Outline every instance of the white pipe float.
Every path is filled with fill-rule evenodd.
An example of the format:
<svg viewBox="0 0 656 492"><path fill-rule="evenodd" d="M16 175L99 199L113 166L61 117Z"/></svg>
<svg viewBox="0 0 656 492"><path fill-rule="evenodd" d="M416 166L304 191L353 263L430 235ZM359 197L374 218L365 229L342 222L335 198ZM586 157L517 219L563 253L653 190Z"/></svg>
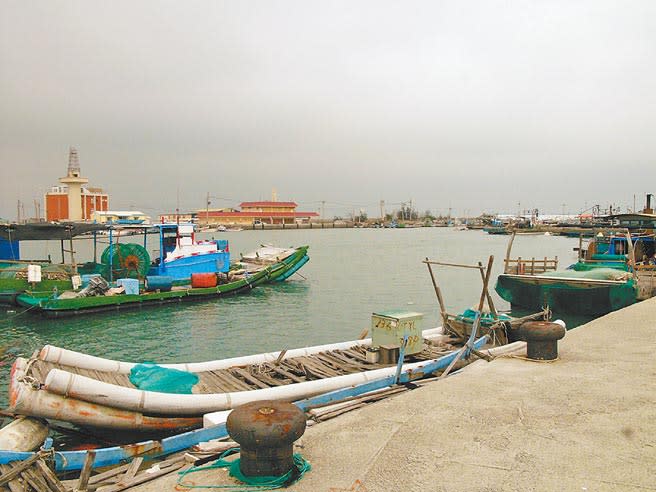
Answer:
<svg viewBox="0 0 656 492"><path fill-rule="evenodd" d="M170 394L123 387L103 382L57 369L50 370L46 378L44 387L47 391L71 398L121 409L160 415L200 415L221 410L226 410L248 402L271 399L292 401L383 378L395 374L396 366L366 371L323 379L256 390L210 394ZM423 361L403 365L402 371L415 371L432 361Z"/></svg>
<svg viewBox="0 0 656 492"><path fill-rule="evenodd" d="M84 369L127 374L139 363L118 361L94 356L46 344L40 351L38 358L45 361ZM192 363L164 364L158 364L162 367L176 369L194 373L224 369L236 366L243 366L277 361L282 351L272 352L230 358L220 360ZM284 355L282 360L295 357L306 356L325 351L347 349L352 347L371 344L371 337L366 339L349 341L288 350ZM429 339L438 337L442 335L442 327L422 331L422 336Z"/></svg>
<svg viewBox="0 0 656 492"><path fill-rule="evenodd" d="M13 420L7 425L0 429L0 450L25 452L32 451L40 447L48 435L49 430L47 422L37 418L21 416Z"/></svg>
<svg viewBox="0 0 656 492"><path fill-rule="evenodd" d="M178 430L182 428L191 428L200 425L203 420L199 417L188 417L178 418L146 416L139 412L133 412L68 398L39 389L35 389L27 382L21 381L22 377L27 366L27 360L18 357L12 369L12 377L9 390L10 402L9 410L13 413L22 414L27 414L38 417L65 421L84 426L125 430L143 431Z"/></svg>

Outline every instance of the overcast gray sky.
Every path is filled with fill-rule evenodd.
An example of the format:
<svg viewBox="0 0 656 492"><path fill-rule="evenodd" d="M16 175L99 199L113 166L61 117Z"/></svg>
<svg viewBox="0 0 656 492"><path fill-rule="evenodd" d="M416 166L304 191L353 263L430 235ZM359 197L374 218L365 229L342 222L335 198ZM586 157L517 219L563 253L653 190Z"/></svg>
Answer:
<svg viewBox="0 0 656 492"><path fill-rule="evenodd" d="M419 210L445 212L516 211L518 206L547 212L578 211L594 204L632 206L634 193L640 206L645 192L656 192L656 1L486 1L482 0L360 1L16 1L0 0L0 217L15 218L18 198L33 213L32 202L66 173L68 146L78 147L83 176L109 191L111 209L137 208L152 214L175 208L178 195L181 209L203 208L208 191L214 206L231 206L247 200L269 199L275 187L280 200L296 200L302 210L318 210L320 200L326 200L326 214L344 215L361 208L376 217L380 199L392 205L412 199Z"/></svg>

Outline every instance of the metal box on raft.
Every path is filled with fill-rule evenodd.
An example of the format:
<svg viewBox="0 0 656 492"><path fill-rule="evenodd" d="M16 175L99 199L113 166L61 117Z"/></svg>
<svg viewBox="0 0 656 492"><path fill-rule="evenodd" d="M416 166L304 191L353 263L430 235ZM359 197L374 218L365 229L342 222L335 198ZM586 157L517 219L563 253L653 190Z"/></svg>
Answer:
<svg viewBox="0 0 656 492"><path fill-rule="evenodd" d="M125 294L132 295L139 295L139 280L130 278L121 278L116 280L116 284L119 288L121 285L125 290Z"/></svg>
<svg viewBox="0 0 656 492"><path fill-rule="evenodd" d="M97 273L92 273L94 274L84 274L80 275L81 281L81 288L86 288L89 284L91 279L94 278L101 277L101 274Z"/></svg>
<svg viewBox="0 0 656 492"><path fill-rule="evenodd" d="M375 348L384 345L391 345L402 346L404 337L408 336L408 342L405 351L405 355L411 355L422 351L423 346L422 327L423 313L394 310L372 314L372 322L371 326L372 340L372 346Z"/></svg>

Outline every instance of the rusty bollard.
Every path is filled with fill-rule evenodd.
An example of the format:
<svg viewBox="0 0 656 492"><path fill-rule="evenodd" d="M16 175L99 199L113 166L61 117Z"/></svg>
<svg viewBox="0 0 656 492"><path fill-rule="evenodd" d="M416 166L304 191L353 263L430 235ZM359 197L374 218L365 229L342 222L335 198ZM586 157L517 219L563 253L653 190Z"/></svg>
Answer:
<svg viewBox="0 0 656 492"><path fill-rule="evenodd" d="M267 400L248 403L235 408L229 415L226 423L228 432L231 438L241 445L240 469L244 476L281 476L293 469L293 443L303 435L306 427L306 419L304 413L296 406L287 402Z"/></svg>
<svg viewBox="0 0 656 492"><path fill-rule="evenodd" d="M562 324L545 321L529 321L522 324L519 331L520 337L527 342L527 357L534 360L555 360L558 356L558 352L557 341L565 336L566 330Z"/></svg>

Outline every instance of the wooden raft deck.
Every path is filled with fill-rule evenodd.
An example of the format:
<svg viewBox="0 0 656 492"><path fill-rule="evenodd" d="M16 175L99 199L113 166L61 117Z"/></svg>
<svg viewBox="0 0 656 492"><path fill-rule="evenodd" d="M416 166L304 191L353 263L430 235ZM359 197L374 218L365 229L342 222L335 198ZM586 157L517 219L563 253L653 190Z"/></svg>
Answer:
<svg viewBox="0 0 656 492"><path fill-rule="evenodd" d="M0 465L0 492L68 492L71 490L63 485L45 461L48 456L48 452L38 452L32 457L26 460L13 462L9 464Z"/></svg>
<svg viewBox="0 0 656 492"><path fill-rule="evenodd" d="M349 349L328 351L306 356L283 359L279 363L271 362L248 366L235 367L198 373L200 379L193 389L193 394L209 394L255 390L327 378L387 367L391 365L366 362L366 347L355 346ZM48 362L36 359L31 361L29 375L44 384L47 375L50 370L56 368L107 383L125 387L136 388L129 380L129 374L124 374L84 369ZM448 344L425 344L422 352L406 359L406 361L417 361L435 359L450 352L454 347Z"/></svg>

